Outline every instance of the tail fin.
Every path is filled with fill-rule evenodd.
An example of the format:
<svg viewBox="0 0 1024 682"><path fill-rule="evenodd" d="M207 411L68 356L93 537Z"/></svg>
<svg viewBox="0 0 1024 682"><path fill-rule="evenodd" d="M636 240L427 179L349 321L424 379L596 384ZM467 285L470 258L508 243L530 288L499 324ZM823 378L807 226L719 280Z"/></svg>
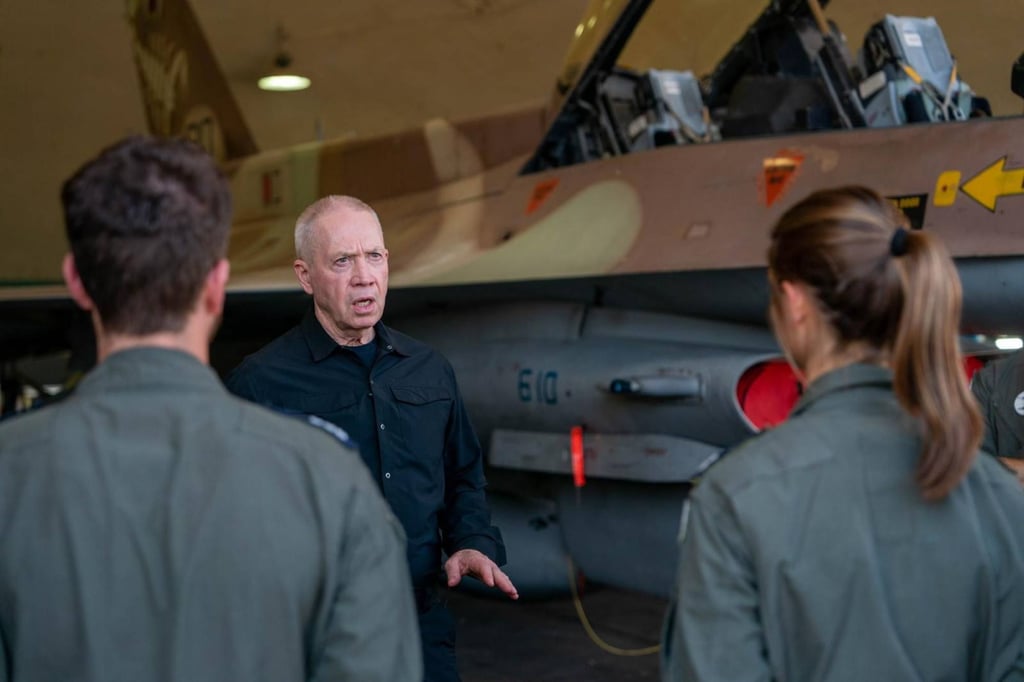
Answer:
<svg viewBox="0 0 1024 682"><path fill-rule="evenodd" d="M128 19L133 33L133 51L150 132L155 135L166 136L180 135L195 140L222 162L251 154L259 150L187 0L127 0Z"/></svg>

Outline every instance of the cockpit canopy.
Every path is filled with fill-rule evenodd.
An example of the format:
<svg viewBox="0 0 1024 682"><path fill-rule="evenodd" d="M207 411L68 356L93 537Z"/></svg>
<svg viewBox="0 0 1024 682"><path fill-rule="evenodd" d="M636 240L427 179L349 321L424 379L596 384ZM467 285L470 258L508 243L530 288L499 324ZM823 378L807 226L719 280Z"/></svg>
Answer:
<svg viewBox="0 0 1024 682"><path fill-rule="evenodd" d="M664 6L680 4L678 0L594 3L577 29L577 45L572 49L552 104L561 107L543 144L524 169L527 173L672 145L697 144L760 135L786 134L846 128L881 127L960 120L993 114L988 100L976 94L963 78L935 17L883 15L872 24L854 53L837 25L819 11L828 1L772 0L707 74L699 77L692 69L650 68L650 60L637 60L637 41L656 35L660 28L650 23L664 20ZM641 69L630 61L648 61Z"/></svg>

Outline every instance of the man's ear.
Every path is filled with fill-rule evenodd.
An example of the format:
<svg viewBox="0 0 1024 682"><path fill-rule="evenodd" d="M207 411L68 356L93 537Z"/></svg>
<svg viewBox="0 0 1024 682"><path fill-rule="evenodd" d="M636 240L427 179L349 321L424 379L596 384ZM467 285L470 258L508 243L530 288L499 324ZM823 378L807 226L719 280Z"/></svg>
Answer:
<svg viewBox="0 0 1024 682"><path fill-rule="evenodd" d="M221 258L214 266L208 274L205 282L202 297L202 302L206 312L214 316L222 314L226 288L230 273L230 264L226 258Z"/></svg>
<svg viewBox="0 0 1024 682"><path fill-rule="evenodd" d="M74 259L73 254L67 253L62 262L62 275L72 300L81 308L86 311L90 312L94 310L95 306L86 290L78 272Z"/></svg>
<svg viewBox="0 0 1024 682"><path fill-rule="evenodd" d="M304 291L308 294L313 294L308 264L303 259L296 259L293 263L293 269Z"/></svg>

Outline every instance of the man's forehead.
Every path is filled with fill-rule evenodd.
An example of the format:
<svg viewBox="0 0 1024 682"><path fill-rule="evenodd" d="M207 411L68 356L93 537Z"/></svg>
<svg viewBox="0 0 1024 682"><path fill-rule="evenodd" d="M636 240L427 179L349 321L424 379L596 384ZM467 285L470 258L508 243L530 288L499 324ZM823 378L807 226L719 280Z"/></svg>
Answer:
<svg viewBox="0 0 1024 682"><path fill-rule="evenodd" d="M378 246L383 246L383 234L382 229L374 214L365 210L344 206L338 206L322 214L317 218L315 226L319 238L331 243L339 243L360 241L364 247L367 240L378 242Z"/></svg>

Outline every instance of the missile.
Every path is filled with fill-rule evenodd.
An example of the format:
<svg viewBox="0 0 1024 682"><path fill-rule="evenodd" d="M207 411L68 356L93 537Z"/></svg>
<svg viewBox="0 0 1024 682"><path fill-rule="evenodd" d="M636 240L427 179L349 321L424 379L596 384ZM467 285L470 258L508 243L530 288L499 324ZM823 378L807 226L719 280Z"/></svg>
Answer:
<svg viewBox="0 0 1024 682"><path fill-rule="evenodd" d="M798 385L767 329L640 311L618 310L559 303L517 303L402 320L394 325L440 349L452 363L472 419L486 450L491 468L571 475L570 433L575 426L583 428L586 476L652 482L690 482L724 449L783 419L798 395Z"/></svg>
<svg viewBox="0 0 1024 682"><path fill-rule="evenodd" d="M524 595L541 596L566 592L565 553L593 580L661 595L667 594L673 579L675 545L682 503L693 481L730 446L785 418L800 392L797 381L767 329L645 311L602 308L576 304L520 302L393 320L392 325L444 352L454 368L468 410L486 451L494 520L505 534L510 558L506 569Z"/></svg>

